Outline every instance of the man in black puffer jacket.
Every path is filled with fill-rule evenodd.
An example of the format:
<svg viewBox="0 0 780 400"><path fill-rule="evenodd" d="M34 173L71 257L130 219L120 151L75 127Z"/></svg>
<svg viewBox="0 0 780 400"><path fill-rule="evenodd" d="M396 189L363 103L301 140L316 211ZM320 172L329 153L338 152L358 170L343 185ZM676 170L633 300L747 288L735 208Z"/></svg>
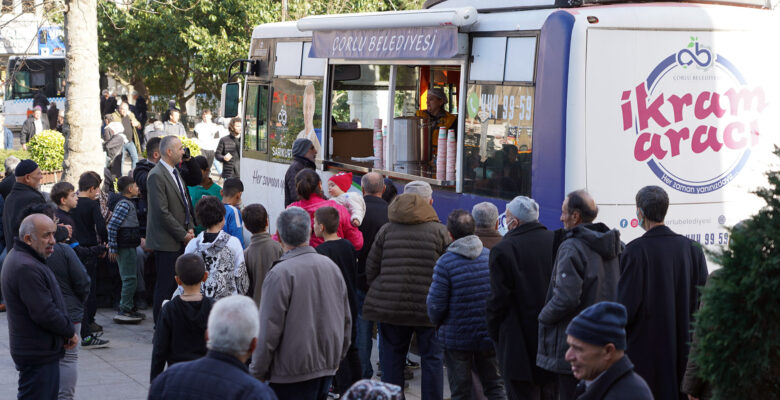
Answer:
<svg viewBox="0 0 780 400"><path fill-rule="evenodd" d="M223 163L222 178L226 179L234 177L240 179L240 173L241 127L242 122L240 117L235 117L231 119L229 126L229 135L221 138L218 143L214 156L217 160Z"/></svg>
<svg viewBox="0 0 780 400"><path fill-rule="evenodd" d="M285 175L285 185L284 189L285 199L285 208L290 204L298 200L297 191L295 185L295 178L299 171L308 168L313 170L317 169L314 161L316 154L315 148L311 141L307 139L296 139L293 145L292 153L294 158Z"/></svg>

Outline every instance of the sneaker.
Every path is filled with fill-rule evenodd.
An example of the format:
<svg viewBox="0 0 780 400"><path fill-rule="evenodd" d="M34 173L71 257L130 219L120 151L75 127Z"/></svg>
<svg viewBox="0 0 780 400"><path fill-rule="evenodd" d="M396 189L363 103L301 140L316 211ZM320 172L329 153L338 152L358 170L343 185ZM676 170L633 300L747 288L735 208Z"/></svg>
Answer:
<svg viewBox="0 0 780 400"><path fill-rule="evenodd" d="M81 344L82 348L87 349L96 349L108 347L109 340L100 339L92 335L89 336L82 339Z"/></svg>
<svg viewBox="0 0 780 400"><path fill-rule="evenodd" d="M94 333L97 332L101 332L103 331L103 327L95 322L93 322L89 324L89 330Z"/></svg>
<svg viewBox="0 0 780 400"><path fill-rule="evenodd" d="M142 318L132 314L132 311L121 311L113 317L114 322L124 324L136 324L141 322Z"/></svg>
<svg viewBox="0 0 780 400"><path fill-rule="evenodd" d="M418 369L420 368L420 364L416 362L412 361L407 357L405 366L408 368L414 369Z"/></svg>
<svg viewBox="0 0 780 400"><path fill-rule="evenodd" d="M137 308L135 308L129 312L130 315L134 317L141 318L141 320L145 320L147 315L138 311L137 312Z"/></svg>

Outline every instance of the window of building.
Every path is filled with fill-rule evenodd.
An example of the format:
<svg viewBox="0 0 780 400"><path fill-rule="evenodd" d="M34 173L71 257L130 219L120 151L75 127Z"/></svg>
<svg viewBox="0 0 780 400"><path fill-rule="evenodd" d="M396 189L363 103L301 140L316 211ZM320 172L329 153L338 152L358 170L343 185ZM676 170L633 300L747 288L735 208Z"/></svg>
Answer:
<svg viewBox="0 0 780 400"><path fill-rule="evenodd" d="M21 5L22 3L22 12L25 13L34 13L35 11L35 7L34 0L22 0Z"/></svg>

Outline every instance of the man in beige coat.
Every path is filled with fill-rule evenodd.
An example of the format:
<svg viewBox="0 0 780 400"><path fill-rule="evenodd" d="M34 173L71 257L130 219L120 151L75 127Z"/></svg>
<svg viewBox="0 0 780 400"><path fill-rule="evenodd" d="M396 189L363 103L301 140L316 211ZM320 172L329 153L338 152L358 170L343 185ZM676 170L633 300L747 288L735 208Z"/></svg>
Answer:
<svg viewBox="0 0 780 400"><path fill-rule="evenodd" d="M309 214L299 207L290 207L281 213L277 220L277 229L285 253L265 277L259 311L260 325L257 347L253 354L249 372L258 379L269 382L279 400L326 399L332 379L349 347L351 339L351 319L346 284L338 267L328 258L317 253L309 244L311 221Z"/></svg>

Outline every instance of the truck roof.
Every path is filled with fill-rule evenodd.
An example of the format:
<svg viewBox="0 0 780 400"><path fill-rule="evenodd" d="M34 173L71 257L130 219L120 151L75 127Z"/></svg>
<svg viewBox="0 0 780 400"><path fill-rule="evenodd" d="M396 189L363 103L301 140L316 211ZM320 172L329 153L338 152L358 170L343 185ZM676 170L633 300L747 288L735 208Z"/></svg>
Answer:
<svg viewBox="0 0 780 400"><path fill-rule="evenodd" d="M476 8L480 12L486 12L516 9L561 8L573 8L592 5L619 4L620 3L647 3L647 1L635 0L426 0L423 5L423 9L430 9L453 8L469 6ZM697 0L687 1L675 1L679 3L721 4L764 8L769 9L773 8L770 0Z"/></svg>

